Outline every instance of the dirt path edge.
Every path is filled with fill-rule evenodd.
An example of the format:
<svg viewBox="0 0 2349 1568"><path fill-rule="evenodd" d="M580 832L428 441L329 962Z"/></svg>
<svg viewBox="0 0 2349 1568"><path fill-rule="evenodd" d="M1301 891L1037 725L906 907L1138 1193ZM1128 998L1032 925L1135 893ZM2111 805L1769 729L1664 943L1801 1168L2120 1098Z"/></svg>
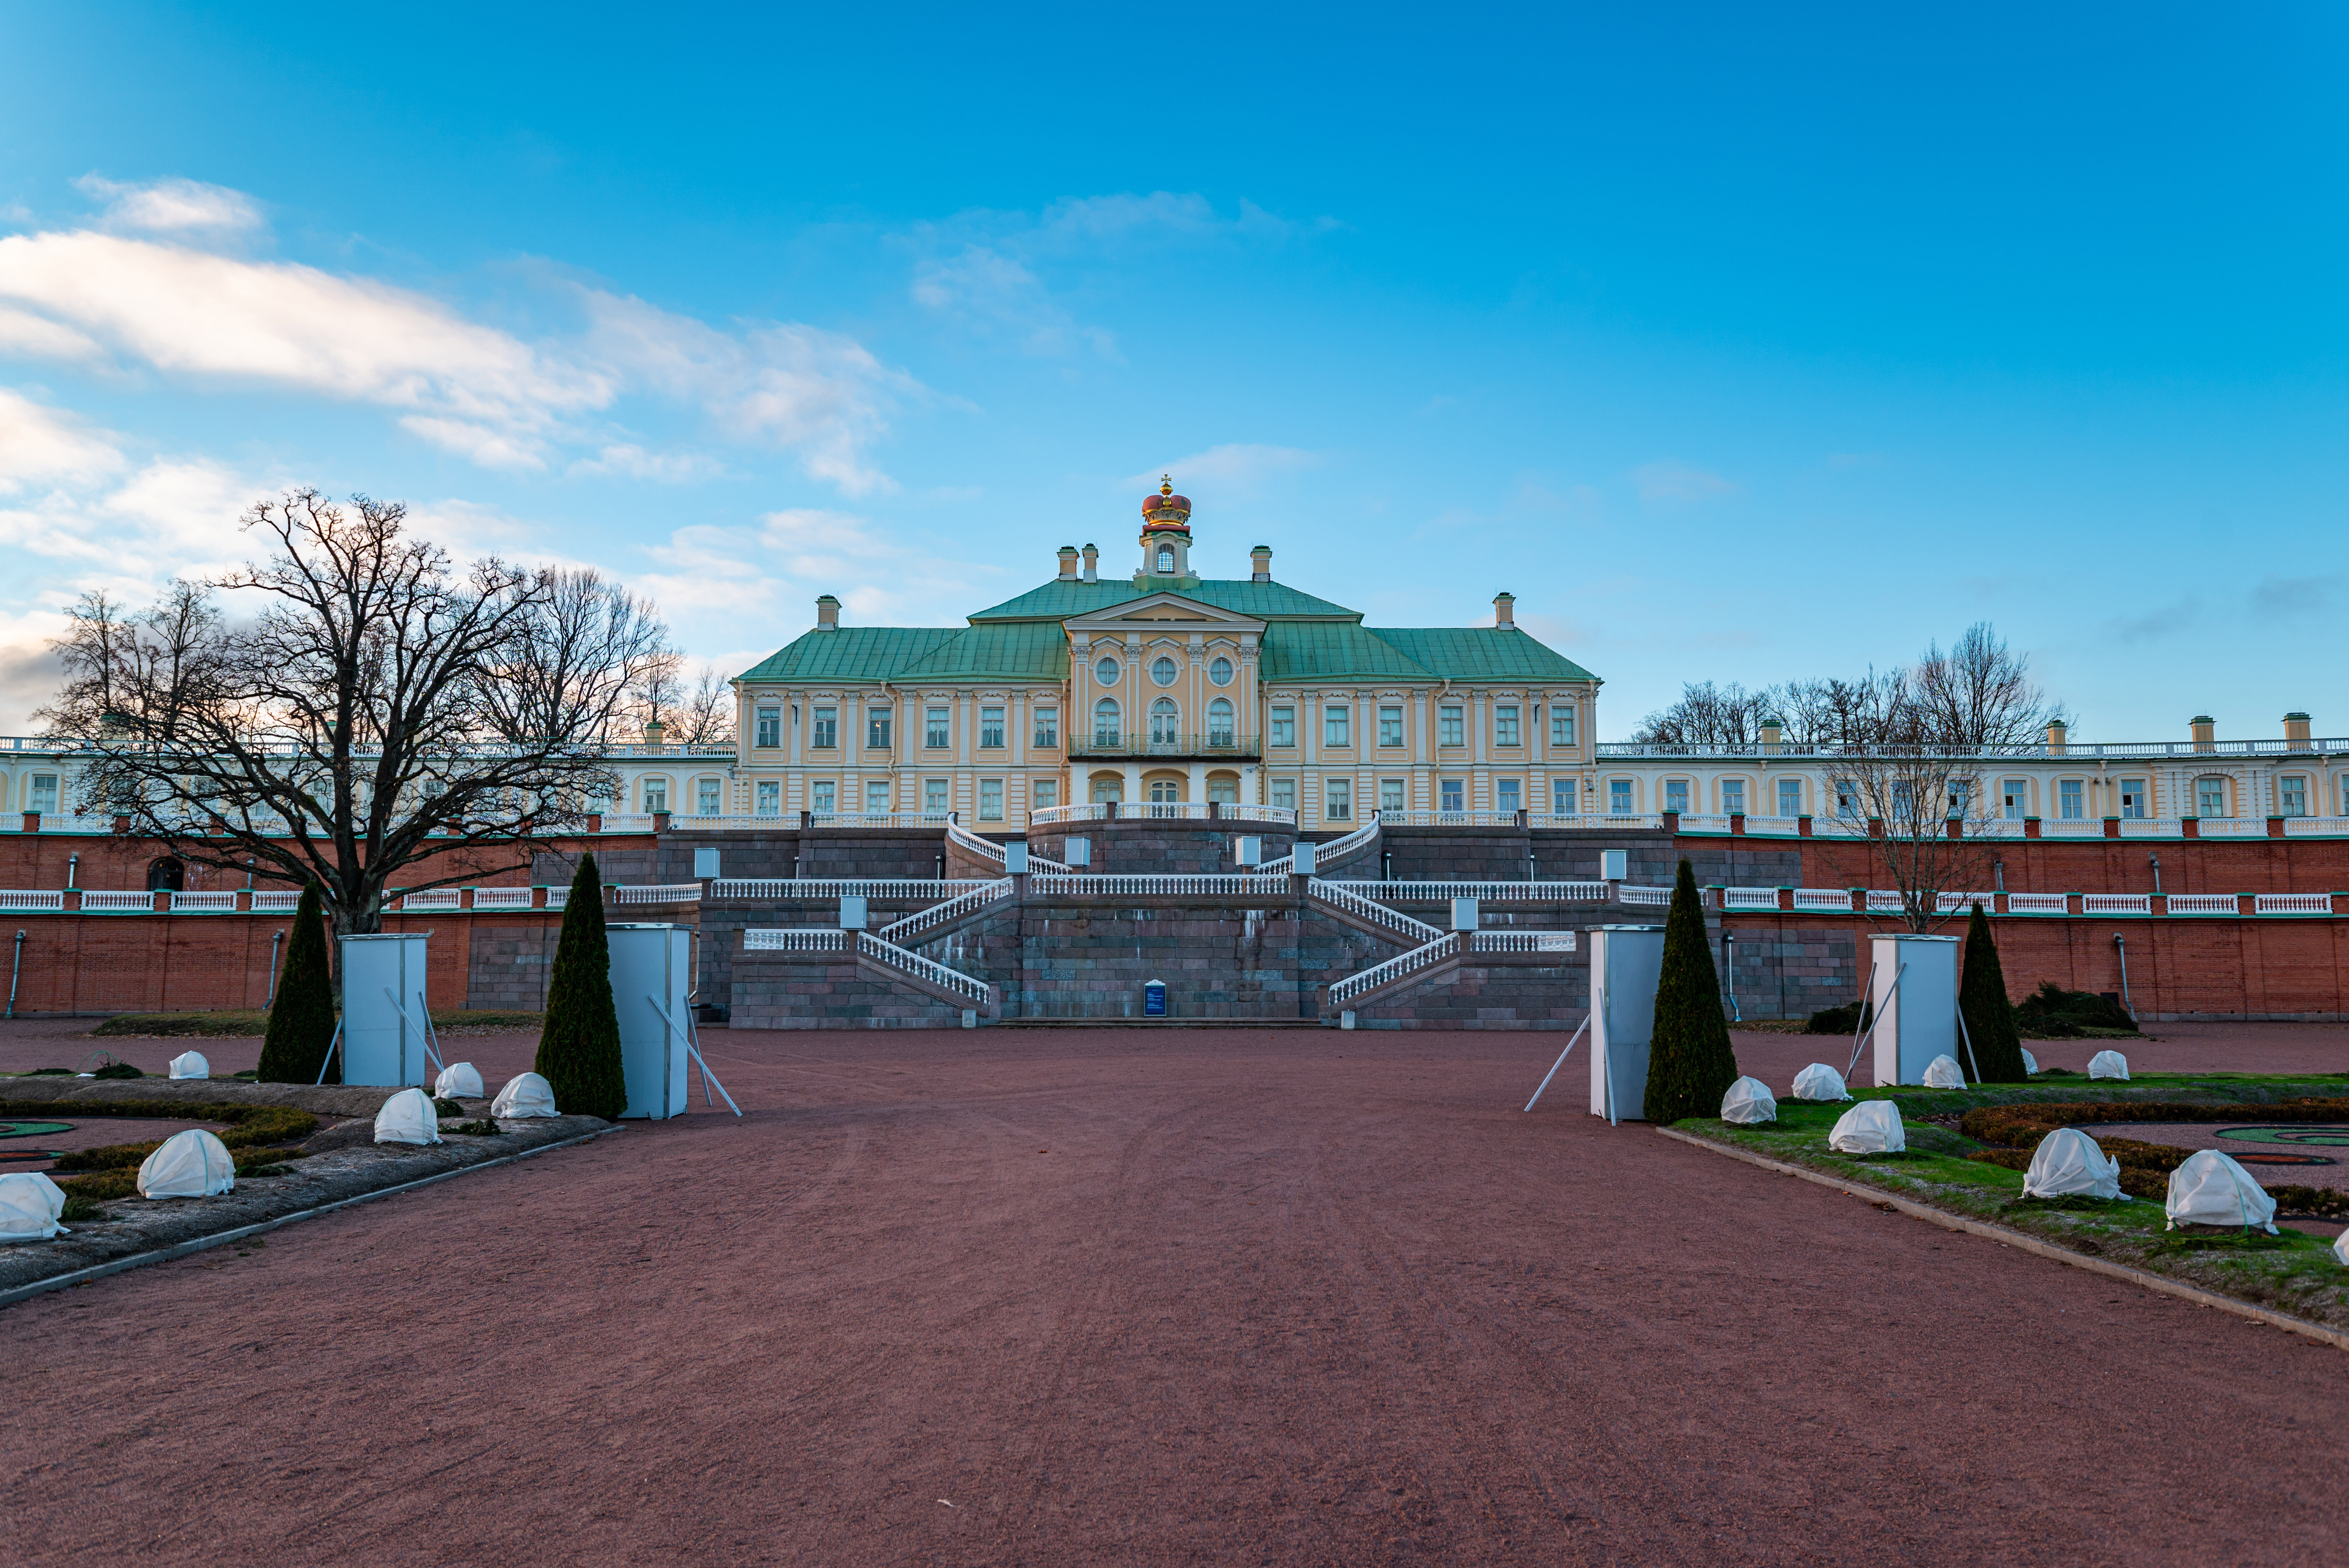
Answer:
<svg viewBox="0 0 2349 1568"><path fill-rule="evenodd" d="M2017 1231L1958 1215L1866 1183L1830 1176L1672 1128L1656 1127L1651 1130L1664 1137L1847 1194L1856 1193L1943 1228L1988 1239L2054 1261L2306 1336L2341 1349L2349 1350L2349 1334L2145 1271L2086 1255Z"/></svg>
<svg viewBox="0 0 2349 1568"><path fill-rule="evenodd" d="M0 1309L39 1295L84 1284L119 1272L167 1262L295 1223L450 1179L585 1143L619 1130L616 1125L605 1127L403 1181L288 1212L71 1270L0 1290Z"/></svg>

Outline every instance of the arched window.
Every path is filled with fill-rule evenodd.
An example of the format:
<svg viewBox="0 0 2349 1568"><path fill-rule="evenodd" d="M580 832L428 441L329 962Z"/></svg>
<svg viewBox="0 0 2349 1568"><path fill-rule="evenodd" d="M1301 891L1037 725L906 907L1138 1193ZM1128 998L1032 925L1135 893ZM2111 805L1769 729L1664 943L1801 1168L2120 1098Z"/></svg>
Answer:
<svg viewBox="0 0 2349 1568"><path fill-rule="evenodd" d="M1227 686L1233 677L1234 668L1229 659L1220 656L1211 661L1207 673L1212 683L1218 687Z"/></svg>
<svg viewBox="0 0 2349 1568"><path fill-rule="evenodd" d="M1120 744L1121 726L1121 709L1115 699L1104 698L1096 704L1094 711L1094 745L1098 747L1114 747Z"/></svg>
<svg viewBox="0 0 2349 1568"><path fill-rule="evenodd" d="M1154 779L1149 784L1149 798L1153 802L1170 803L1180 801L1180 785L1177 781L1169 779Z"/></svg>
<svg viewBox="0 0 2349 1568"><path fill-rule="evenodd" d="M1154 683L1163 687L1173 686L1177 676L1177 667L1173 658L1162 655L1154 662L1151 672Z"/></svg>
<svg viewBox="0 0 2349 1568"><path fill-rule="evenodd" d="M1162 546L1157 552L1157 572L1162 574L1172 574L1174 569L1174 554L1171 548Z"/></svg>
<svg viewBox="0 0 2349 1568"><path fill-rule="evenodd" d="M1210 746L1227 747L1235 744L1234 721L1234 707L1228 699L1217 697L1208 706L1207 742Z"/></svg>
<svg viewBox="0 0 2349 1568"><path fill-rule="evenodd" d="M1162 697L1154 703L1150 711L1152 745L1173 745L1178 742L1179 717L1176 706L1171 699Z"/></svg>
<svg viewBox="0 0 2349 1568"><path fill-rule="evenodd" d="M184 866L175 858L165 857L153 861L148 869L147 879L148 891L168 890L174 892L182 891L184 882Z"/></svg>

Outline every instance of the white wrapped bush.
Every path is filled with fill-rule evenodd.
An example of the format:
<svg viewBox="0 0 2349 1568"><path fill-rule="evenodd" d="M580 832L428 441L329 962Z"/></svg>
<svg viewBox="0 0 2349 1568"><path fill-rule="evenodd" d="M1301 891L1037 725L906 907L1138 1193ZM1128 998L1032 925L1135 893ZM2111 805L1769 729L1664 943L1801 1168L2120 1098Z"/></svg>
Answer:
<svg viewBox="0 0 2349 1568"><path fill-rule="evenodd" d="M2048 1133L2036 1147L2025 1174L2024 1191L2031 1196L2044 1198L2081 1196L2112 1199L2120 1197L2118 1161L2108 1158L2092 1138L2076 1129L2065 1128Z"/></svg>
<svg viewBox="0 0 2349 1568"><path fill-rule="evenodd" d="M1923 1086L1941 1088L1963 1088L1966 1085L1963 1071L1953 1057L1943 1054L1935 1057L1926 1068L1922 1078Z"/></svg>
<svg viewBox="0 0 2349 1568"><path fill-rule="evenodd" d="M2195 1152L2170 1174L2165 1208L2169 1230L2183 1222L2229 1226L2260 1226L2271 1234L2278 1233L2272 1221L2278 1205L2249 1172L2225 1153L2211 1149Z"/></svg>
<svg viewBox="0 0 2349 1568"><path fill-rule="evenodd" d="M2021 1054L2028 1075L2036 1075L2040 1069L2034 1056L2025 1047Z"/></svg>
<svg viewBox="0 0 2349 1568"><path fill-rule="evenodd" d="M2087 1071L2089 1078L2128 1080L2130 1075L2127 1059L2118 1051L2105 1049L2095 1054L2089 1061Z"/></svg>
<svg viewBox="0 0 2349 1568"><path fill-rule="evenodd" d="M1800 1101L1826 1102L1847 1100L1851 1099L1842 1075L1827 1064L1813 1063L1799 1071L1793 1081L1793 1097Z"/></svg>
<svg viewBox="0 0 2349 1568"><path fill-rule="evenodd" d="M0 1176L0 1243L43 1240L70 1232L58 1222L66 1200L63 1191L47 1175L37 1172L14 1172Z"/></svg>
<svg viewBox="0 0 2349 1568"><path fill-rule="evenodd" d="M208 1079L210 1075L208 1059L201 1054L191 1050L173 1058L169 1065L169 1078L173 1080L189 1079Z"/></svg>
<svg viewBox="0 0 2349 1568"><path fill-rule="evenodd" d="M1890 1100L1872 1100L1857 1103L1839 1119L1829 1135L1829 1147L1837 1151L1852 1154L1905 1151L1905 1130L1898 1109Z"/></svg>
<svg viewBox="0 0 2349 1568"><path fill-rule="evenodd" d="M438 1130L438 1115L431 1100L421 1088L409 1088L392 1096L381 1106L374 1123L375 1142L421 1145L436 1144L442 1141Z"/></svg>
<svg viewBox="0 0 2349 1568"><path fill-rule="evenodd" d="M439 1098L462 1099L481 1098L485 1092L483 1081L479 1071L469 1061L449 1065L437 1078L434 1093Z"/></svg>
<svg viewBox="0 0 2349 1568"><path fill-rule="evenodd" d="M209 1130L193 1129L172 1135L150 1154L138 1171L137 1186L141 1198L155 1199L211 1196L234 1190L233 1157L219 1138Z"/></svg>
<svg viewBox="0 0 2349 1568"><path fill-rule="evenodd" d="M559 1115L548 1079L534 1072L524 1072L507 1081L492 1102L492 1116L498 1119L550 1118Z"/></svg>
<svg viewBox="0 0 2349 1568"><path fill-rule="evenodd" d="M1777 1116L1776 1102L1771 1090L1761 1080L1749 1077L1742 1077L1734 1081L1725 1095L1721 1112L1722 1120L1734 1124L1746 1125L1775 1121Z"/></svg>

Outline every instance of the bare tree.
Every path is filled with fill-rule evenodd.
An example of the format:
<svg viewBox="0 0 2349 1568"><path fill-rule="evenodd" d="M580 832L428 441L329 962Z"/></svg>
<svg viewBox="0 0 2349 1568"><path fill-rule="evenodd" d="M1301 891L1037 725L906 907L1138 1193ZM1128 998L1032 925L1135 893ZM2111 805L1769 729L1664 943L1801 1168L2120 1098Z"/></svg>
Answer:
<svg viewBox="0 0 2349 1568"><path fill-rule="evenodd" d="M1793 681L1773 689L1784 727L1784 741L1792 745L1826 748L1859 747L1875 744L1899 729L1899 717L1907 706L1907 682L1903 671L1878 672L1872 668L1857 680L1838 677Z"/></svg>
<svg viewBox="0 0 2349 1568"><path fill-rule="evenodd" d="M1942 894L1988 893L1999 846L1985 831L1990 817L1977 760L1967 748L1951 748L1920 740L1913 727L1903 737L1839 751L1829 763L1838 815L1814 823L1814 840L1827 842L1826 862L1847 885L1880 887L1898 894L1899 908L1868 912L1878 923L1896 923L1921 934L1961 913L1964 904L1944 911Z"/></svg>
<svg viewBox="0 0 2349 1568"><path fill-rule="evenodd" d="M2048 697L2029 675L2027 656L2015 654L1986 621L1969 627L1946 654L1935 644L1908 677L1908 700L1916 709L1920 728L1938 745L1975 750L2032 744L2043 738L2047 724L2068 717L2063 707Z"/></svg>
<svg viewBox="0 0 2349 1568"><path fill-rule="evenodd" d="M675 721L677 740L689 746L731 745L735 738L736 703L731 682L713 665L704 664L691 691L679 705Z"/></svg>
<svg viewBox="0 0 2349 1568"><path fill-rule="evenodd" d="M1636 744L1661 747L1732 748L1759 744L1761 720L1771 716L1775 696L1772 688L1750 692L1735 682L1723 686L1709 682L1684 684L1682 695L1671 705L1646 717L1630 738Z"/></svg>
<svg viewBox="0 0 2349 1568"><path fill-rule="evenodd" d="M586 802L616 793L617 779L600 754L626 691L666 637L648 608L587 574L524 572L491 558L457 573L438 546L405 535L405 508L355 496L348 511L307 489L252 508L243 522L271 539L270 559L205 584L176 584L152 610L126 620L103 602L86 602L57 649L69 677L45 717L54 731L79 737L93 755L78 780L83 808L113 815L199 864L239 870L251 861L292 882L317 880L338 933L378 931L385 890L402 871L421 872L418 889L473 879L485 870L466 850L509 850L525 866L534 841L583 827ZM232 623L214 605L215 590L256 603L250 619Z"/></svg>

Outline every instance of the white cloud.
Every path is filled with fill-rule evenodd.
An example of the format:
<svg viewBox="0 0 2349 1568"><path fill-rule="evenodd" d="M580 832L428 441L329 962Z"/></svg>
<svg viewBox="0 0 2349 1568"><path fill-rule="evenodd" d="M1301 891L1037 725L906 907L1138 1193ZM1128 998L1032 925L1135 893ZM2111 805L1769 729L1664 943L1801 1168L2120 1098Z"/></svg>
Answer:
<svg viewBox="0 0 2349 1568"><path fill-rule="evenodd" d="M1739 487L1724 478L1671 460L1660 460L1640 466L1632 475L1641 502L1651 505L1693 505L1735 493Z"/></svg>
<svg viewBox="0 0 2349 1568"><path fill-rule="evenodd" d="M1117 358L1115 335L1105 329L1083 325L1051 300L1042 281L1026 264L987 245L973 244L950 256L926 259L918 264L911 292L916 303L982 335L1000 330L1019 339L1025 352L1044 356L1064 356L1084 345L1105 358Z"/></svg>
<svg viewBox="0 0 2349 1568"><path fill-rule="evenodd" d="M664 483L688 483L709 478L723 472L723 465L712 458L698 453L650 451L634 442L605 445L595 459L575 460L564 470L568 476L577 478L629 478Z"/></svg>
<svg viewBox="0 0 2349 1568"><path fill-rule="evenodd" d="M91 431L71 417L45 407L6 388L0 388L0 494L15 493L35 484L88 484L123 467L123 457L113 438Z"/></svg>
<svg viewBox="0 0 2349 1568"><path fill-rule="evenodd" d="M92 173L76 182L85 193L108 201L105 219L110 225L171 233L195 232L233 232L262 228L265 222L258 203L243 192L183 178L168 178L141 184L114 182Z"/></svg>
<svg viewBox="0 0 2349 1568"><path fill-rule="evenodd" d="M1218 487L1228 494L1250 494L1270 479L1315 468L1325 460L1324 454L1303 449L1255 443L1234 443L1216 446L1179 458L1119 482L1123 487L1156 488L1163 475L1171 475L1179 492L1188 486Z"/></svg>

